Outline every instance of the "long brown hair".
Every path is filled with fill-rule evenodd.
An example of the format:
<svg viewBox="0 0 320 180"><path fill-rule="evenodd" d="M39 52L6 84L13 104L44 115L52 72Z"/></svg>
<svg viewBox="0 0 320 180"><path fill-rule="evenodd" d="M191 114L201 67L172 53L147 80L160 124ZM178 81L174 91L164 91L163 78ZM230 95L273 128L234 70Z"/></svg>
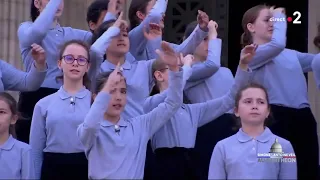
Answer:
<svg viewBox="0 0 320 180"><path fill-rule="evenodd" d="M140 19L137 17L136 12L139 11L145 14L146 14L146 8L151 0L132 0L129 9L128 16L130 23L131 29L133 29L140 24Z"/></svg>
<svg viewBox="0 0 320 180"><path fill-rule="evenodd" d="M257 5L247 10L244 14L242 20L242 27L244 32L241 36L241 43L242 47L246 47L245 46L253 43L253 40L251 34L248 29L247 26L247 24L252 23L254 23L258 17L261 11L261 10L265 9L269 9L270 7L266 5Z"/></svg>
<svg viewBox="0 0 320 180"><path fill-rule="evenodd" d="M59 56L59 60L62 60L63 58L63 54L66 48L70 45L71 45L75 44L80 46L84 48L86 51L88 59L88 63L90 63L90 55L89 53L90 49L88 45L84 42L79 40L70 40L72 41L68 41L62 45ZM83 77L83 85L88 89L90 88L90 84L91 84L90 78L89 78L87 73L85 73ZM63 81L63 75L59 75L61 76L57 76L56 79L58 81Z"/></svg>
<svg viewBox="0 0 320 180"><path fill-rule="evenodd" d="M251 88L260 89L265 93L267 104L270 111L269 97L267 91L265 87L259 84L255 83L250 83L242 88L238 91L235 97L235 108L237 108L238 110L240 99L241 101L243 91L244 91ZM264 123L265 126L269 126L274 122L272 117L271 113L271 111L269 115L266 119ZM234 128L232 129L236 131L237 130L241 127L241 123L239 118L235 118L235 124L236 124Z"/></svg>
<svg viewBox="0 0 320 180"><path fill-rule="evenodd" d="M17 116L19 120L20 119L23 117L21 117L19 111L18 113L17 102L9 93L4 92L0 92L0 100L1 100L8 104L9 108L11 112L12 116ZM11 134L15 139L16 137L15 125L10 125L9 130L9 134Z"/></svg>

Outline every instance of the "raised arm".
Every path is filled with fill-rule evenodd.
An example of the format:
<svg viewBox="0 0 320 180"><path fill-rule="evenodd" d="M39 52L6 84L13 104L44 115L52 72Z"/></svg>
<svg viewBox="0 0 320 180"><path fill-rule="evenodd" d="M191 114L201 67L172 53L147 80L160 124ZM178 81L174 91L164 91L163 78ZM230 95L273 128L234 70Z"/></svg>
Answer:
<svg viewBox="0 0 320 180"><path fill-rule="evenodd" d="M316 54L307 53L303 53L296 51L295 51L297 54L298 59L304 73L306 73L312 71L312 62L314 59L316 55Z"/></svg>
<svg viewBox="0 0 320 180"><path fill-rule="evenodd" d="M104 118L104 114L106 111L106 107L107 109L110 100L110 96L107 92L101 91L96 97L88 113L85 118L84 123L80 124L77 130L77 134L80 140L87 150L90 149L98 136L100 128L100 122L105 119Z"/></svg>
<svg viewBox="0 0 320 180"><path fill-rule="evenodd" d="M170 71L169 74L169 85L167 93L167 96L165 100L150 112L140 117L143 120L141 122L145 124L147 132L147 134L148 132L150 139L153 134L165 124L176 112L181 106L183 101L182 85L183 77L183 73L180 68L180 71L176 72Z"/></svg>
<svg viewBox="0 0 320 180"><path fill-rule="evenodd" d="M315 56L313 61L312 62L312 69L314 76L315 81L317 85L318 89L320 89L320 53Z"/></svg>
<svg viewBox="0 0 320 180"><path fill-rule="evenodd" d="M30 145L32 149L32 157L35 163L35 171L36 179L39 179L41 175L41 169L43 161L43 150L45 149L46 145L47 138L46 133L46 125L45 121L46 121L45 117L46 111L46 104L40 102L44 102L40 100L35 106L32 119L30 133Z"/></svg>
<svg viewBox="0 0 320 180"><path fill-rule="evenodd" d="M177 53L178 52L183 53L183 55L192 54L194 53L194 51L200 44L208 35L208 28L209 18L207 14L206 13L199 10L198 11L198 15L197 17L198 25L190 35L188 38L183 41L180 45L172 44L171 44Z"/></svg>
<svg viewBox="0 0 320 180"><path fill-rule="evenodd" d="M31 22L25 22L21 24L18 30L18 36L21 49L29 48L33 43L41 44L41 42L45 37L47 33L50 29L51 28L55 18L55 15L57 11L62 0L50 0L44 9L33 23Z"/></svg>
<svg viewBox="0 0 320 180"><path fill-rule="evenodd" d="M28 73L21 71L17 69L11 65L1 60L0 63L2 75L2 77L1 77L4 87L5 90L24 91L34 91L38 89L44 81L46 74L47 67L45 53L42 47L36 44L32 44L32 51L31 53L34 60L33 64L31 65L31 69Z"/></svg>
<svg viewBox="0 0 320 180"><path fill-rule="evenodd" d="M149 13L143 21L136 27L129 32L130 46L130 51L135 57L138 53L139 54L145 50L148 40L145 38L144 33L144 28L149 25L150 22L157 23L161 22L160 21L163 17L163 10L165 10L167 5L167 0L156 0L156 2L152 9L151 9Z"/></svg>
<svg viewBox="0 0 320 180"><path fill-rule="evenodd" d="M167 90L167 96L163 103L162 103L150 112L144 115L136 118L142 119L140 121L145 128L150 138L157 130L163 126L180 107L182 104L183 98L183 73L181 68L179 68L179 63L180 59L179 58L174 51L167 42L162 42L161 45L163 51L158 50L156 51L160 58L164 63L168 65L169 69L169 86Z"/></svg>
<svg viewBox="0 0 320 180"><path fill-rule="evenodd" d="M226 180L227 178L227 173L225 167L225 156L223 146L221 142L218 142L214 148L211 158L209 168L208 179L221 180Z"/></svg>
<svg viewBox="0 0 320 180"><path fill-rule="evenodd" d="M155 108L160 104L164 102L167 96L167 91L164 91L160 93L149 97L144 101L143 108L145 113L147 113L151 111Z"/></svg>
<svg viewBox="0 0 320 180"><path fill-rule="evenodd" d="M115 69L110 75L105 83L105 84L101 91L97 96L94 101L88 113L85 118L84 123L80 124L77 130L77 134L80 140L87 150L91 149L95 141L95 140L98 136L100 128L100 124L104 119L104 115L107 110L109 103L111 99L110 94L112 94L115 90L116 85L122 81L124 81L121 70L120 69L120 62Z"/></svg>
<svg viewBox="0 0 320 180"><path fill-rule="evenodd" d="M273 32L272 36L271 41L258 47L257 50L256 54L250 64L250 68L253 70L263 66L264 65L273 60L273 58L280 54L284 49L286 45L286 40L287 22L283 21L275 21L273 25ZM281 8L274 10L274 18L282 18L286 19L286 15L284 13L282 8Z"/></svg>
<svg viewBox="0 0 320 180"><path fill-rule="evenodd" d="M35 164L32 157L32 153L31 148L23 152L22 153L22 160L21 175L21 179L35 179Z"/></svg>
<svg viewBox="0 0 320 180"><path fill-rule="evenodd" d="M96 56L102 56L107 53L106 52L106 51L110 44L113 38L113 37L118 36L122 29L126 29L128 26L126 21L124 20L123 19L123 13L122 11L119 17L114 24L103 33L92 45L90 49L93 53L96 53Z"/></svg>
<svg viewBox="0 0 320 180"><path fill-rule="evenodd" d="M193 104L189 105L191 110L192 114L198 117L198 127L202 126L206 124L220 116L228 111L234 107L235 97L237 92L244 86L249 82L251 74L245 66L241 68L241 66L240 66L237 71L235 78L235 82L227 94L219 98L210 100L206 102L202 103Z"/></svg>
<svg viewBox="0 0 320 180"><path fill-rule="evenodd" d="M285 180L293 180L297 179L297 166L296 162L283 162L281 163L280 164L280 170L278 179ZM294 153L294 152L293 148L290 142L287 142L286 146L285 144L284 152L289 153Z"/></svg>

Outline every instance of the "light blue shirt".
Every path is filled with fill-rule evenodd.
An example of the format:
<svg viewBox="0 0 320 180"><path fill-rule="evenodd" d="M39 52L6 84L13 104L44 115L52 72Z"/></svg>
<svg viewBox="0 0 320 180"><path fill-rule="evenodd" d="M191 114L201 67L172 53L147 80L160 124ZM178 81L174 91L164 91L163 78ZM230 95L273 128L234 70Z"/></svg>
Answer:
<svg viewBox="0 0 320 180"><path fill-rule="evenodd" d="M234 107L234 99L239 89L247 84L250 78L250 73L244 71L240 69L238 69L235 83L225 96L207 101L203 103L191 104L185 104L180 107L176 114L172 117L170 121L168 122L158 131L155 134L152 138L152 146L154 150L158 148L171 148L175 147L194 148L195 142L196 140L197 128L202 126L210 122L223 114L228 110ZM144 104L144 109L146 113L151 111L164 101L167 95L167 91L163 91L162 93L152 96L147 99Z"/></svg>
<svg viewBox="0 0 320 180"><path fill-rule="evenodd" d="M315 56L313 61L312 62L312 68L314 76L315 81L318 88L319 90L320 88L320 53Z"/></svg>
<svg viewBox="0 0 320 180"><path fill-rule="evenodd" d="M197 63L192 66L195 67L205 64L214 64L215 66L220 68L213 68L207 67L214 70L212 75L205 79L201 79L197 81L190 81L193 79L189 79L187 83L184 91L187 97L191 103L200 103L217 98L219 98L227 94L234 83L234 78L229 68L221 67L221 48L222 44L220 39L209 40L208 51L208 55L206 61ZM232 113L233 106L229 112Z"/></svg>
<svg viewBox="0 0 320 180"><path fill-rule="evenodd" d="M307 87L306 80L303 73L308 72L312 70L311 65L313 59L315 55L311 54L303 53L293 50L285 49L286 43L286 36L287 22L275 21L273 27L273 33L271 41L263 45L259 45L256 51L256 54L250 64L250 68L254 71L254 75L253 80L266 88L268 92L270 105L271 104L294 108L302 108L309 107L307 92ZM285 18L285 14L279 13L274 16L277 18Z"/></svg>
<svg viewBox="0 0 320 180"><path fill-rule="evenodd" d="M30 144L32 148L33 155L36 165L36 175L40 178L42 162L43 162L43 152L62 153L75 153L84 152L84 148L77 136L76 133L78 127L83 121L90 108L91 102L91 93L84 87L77 93L75 95L71 95L68 93L61 87L57 92L41 99L35 106L32 119L30 134ZM71 97L75 103L71 105Z"/></svg>
<svg viewBox="0 0 320 180"><path fill-rule="evenodd" d="M33 60L31 54L32 49L31 45L34 43L40 44L45 51L46 51L46 55L48 67L48 71L45 79L41 87L43 87L59 89L62 84L56 81L56 77L62 74L61 70L59 70L57 66L57 62L60 58L59 55L61 46L66 42L72 40L80 40L85 42L91 45L91 40L92 36L91 32L86 31L72 28L68 27L61 27L58 23L56 27L52 27L54 20L56 11L57 11L62 0L50 0L46 6L37 19L33 22L28 21L21 24L18 30L18 35L20 47L23 63L27 71L30 71Z"/></svg>
<svg viewBox="0 0 320 180"><path fill-rule="evenodd" d="M131 53L127 53L125 62L122 66L123 70L123 74L127 81L127 104L124 113L124 118L129 118L138 116L143 114L143 103L146 98L149 97L150 92L154 84L154 80L152 72L152 65L155 60L143 61L139 61L135 60ZM120 29L116 27L111 27L99 37L91 47L91 52L94 53L94 57L96 62L103 62L100 66L100 72L109 72L114 70L115 65L106 60L103 61L103 56L106 50L114 37L120 33ZM192 67L192 71L189 73L191 77L189 79L194 81L206 78L211 76L218 68L216 64L212 62L208 62Z"/></svg>
<svg viewBox="0 0 320 180"><path fill-rule="evenodd" d="M238 133L223 140L218 142L213 151L209 168L209 179L214 179L218 180L225 179L277 179L282 180L286 179L290 180L297 179L297 167L295 162L258 162L258 153L269 153L271 147L277 138L281 146L284 153L294 153L293 147L289 141L275 135L266 127L264 132L259 136L254 139L246 134L241 128Z"/></svg>
<svg viewBox="0 0 320 180"><path fill-rule="evenodd" d="M32 63L30 71L27 73L17 69L3 60L0 59L0 92L7 91L7 90L16 91L34 91L40 88L41 85L44 80L46 75L46 71L38 71L35 67L34 63Z"/></svg>
<svg viewBox="0 0 320 180"><path fill-rule="evenodd" d="M130 48L130 53L134 56L136 60L145 60L156 59L157 55L155 52L156 49L160 49L161 45L162 37L151 40L146 39L144 35L144 28L148 28L150 23L159 23L166 11L167 7L168 0L157 0L155 4L151 9L146 17L139 25L134 28L129 32ZM171 43L170 42L170 46L178 53L182 53L185 55L192 54L197 47L203 40L208 34L208 32L203 31L197 26L191 34L183 43L179 45ZM107 13L105 20L117 19L117 17L111 13ZM132 60L134 59L129 59Z"/></svg>
<svg viewBox="0 0 320 180"><path fill-rule="evenodd" d="M31 155L31 148L29 145L19 141L15 139L10 135L7 141L2 145L0 145L0 179L35 179L35 169L34 162Z"/></svg>
<svg viewBox="0 0 320 180"><path fill-rule="evenodd" d="M78 127L78 135L81 141L84 145L86 149L86 153L89 163L89 179L141 179L143 178L147 144L152 135L162 127L176 112L182 104L182 72L169 72L169 78L170 84L169 86L167 99L154 110L147 114L128 119L121 117L119 122L117 124L120 128L119 134L115 132L115 125L104 119L104 114L111 98L110 95L104 92L100 92L97 96L85 119L84 123Z"/></svg>

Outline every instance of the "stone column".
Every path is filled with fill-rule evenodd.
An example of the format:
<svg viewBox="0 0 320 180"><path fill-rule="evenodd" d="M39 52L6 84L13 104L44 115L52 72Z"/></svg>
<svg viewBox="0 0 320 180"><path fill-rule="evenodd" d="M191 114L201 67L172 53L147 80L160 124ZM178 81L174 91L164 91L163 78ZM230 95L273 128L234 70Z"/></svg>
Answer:
<svg viewBox="0 0 320 180"><path fill-rule="evenodd" d="M20 24L21 23L29 19L29 14L30 0L0 0L0 40L1 38L0 45L0 59L4 60L8 62L14 66L19 69L23 69L19 47L17 34L17 30ZM18 92L8 92L11 94L18 100Z"/></svg>
<svg viewBox="0 0 320 180"><path fill-rule="evenodd" d="M314 38L317 34L317 27L320 22L320 13L316 7L320 7L320 1L316 0L309 0L309 8L308 37L308 48L309 52L314 53L319 53L319 50L314 46L313 41ZM313 112L318 124L318 131L319 145L320 143L320 92L317 87L314 78L313 73L309 73L308 78L309 79L308 84L309 84L308 89L308 93L311 106ZM320 158L319 161L320 163Z"/></svg>
<svg viewBox="0 0 320 180"><path fill-rule="evenodd" d="M320 1L318 0L309 0L309 4L308 25L308 51L311 53L319 53L319 50L314 46L313 41L314 38L317 34L317 26L319 22L320 24L320 12L318 8L320 7ZM317 89L315 81L313 75L313 73L309 73L308 76L308 91L309 99L311 106L313 112L318 124L318 131L319 145L320 143L320 91ZM319 161L320 163L320 158Z"/></svg>

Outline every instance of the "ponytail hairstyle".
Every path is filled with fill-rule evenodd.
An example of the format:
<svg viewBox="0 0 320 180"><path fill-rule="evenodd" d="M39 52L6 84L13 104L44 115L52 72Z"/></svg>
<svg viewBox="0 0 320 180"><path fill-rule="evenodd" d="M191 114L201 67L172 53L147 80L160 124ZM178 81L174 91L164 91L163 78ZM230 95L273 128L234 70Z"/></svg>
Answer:
<svg viewBox="0 0 320 180"><path fill-rule="evenodd" d="M266 99L270 112L269 116L265 119L264 124L264 126L268 126L267 127L273 124L274 121L271 112L271 107L269 101L269 97L267 91L265 87L259 84L255 83L250 83L242 88L238 91L235 97L235 108L239 109L239 103L242 97L242 95L243 91L244 91L251 88L258 89L262 89L260 90L264 91ZM235 117L235 126L233 128L234 131L240 130L238 129L241 128L241 123L240 118Z"/></svg>
<svg viewBox="0 0 320 180"><path fill-rule="evenodd" d="M313 41L315 46L320 50L320 24L318 24L318 28L317 26L318 30L317 35L314 39L314 41Z"/></svg>
<svg viewBox="0 0 320 180"><path fill-rule="evenodd" d="M63 54L66 48L70 45L74 44L78 45L82 47L86 50L88 59L88 65L90 62L90 55L89 53L90 49L88 45L84 42L80 40L70 40L63 44L60 50L59 59L60 60L64 59L63 58ZM83 85L88 89L90 88L90 84L91 84L90 78L89 78L87 73L85 73L83 77ZM62 81L63 83L63 75L61 75L56 77L56 81Z"/></svg>
<svg viewBox="0 0 320 180"><path fill-rule="evenodd" d="M137 17L136 13L139 11L142 13L146 14L146 9L148 5L148 3L152 0L132 0L129 9L128 16L130 23L131 29L133 29L139 25L141 20Z"/></svg>
<svg viewBox="0 0 320 180"><path fill-rule="evenodd" d="M34 4L34 0L30 0L31 4L30 5L30 17L32 21L33 23L40 14L40 11L39 10Z"/></svg>
<svg viewBox="0 0 320 180"><path fill-rule="evenodd" d="M246 47L245 46L253 43L252 35L251 34L247 27L247 26L250 22L252 24L255 22L259 15L261 10L265 9L269 9L270 8L266 5L257 5L247 10L244 14L242 20L242 27L244 32L241 36L241 43L242 47Z"/></svg>
<svg viewBox="0 0 320 180"><path fill-rule="evenodd" d="M18 111L17 102L9 93L5 92L0 92L0 100L4 101L9 107L9 108L11 112L12 116L18 116L15 118L19 119L23 119L22 118L19 112ZM13 124L12 123L9 127L9 134L11 134L14 138L18 137L16 136L15 125Z"/></svg>

